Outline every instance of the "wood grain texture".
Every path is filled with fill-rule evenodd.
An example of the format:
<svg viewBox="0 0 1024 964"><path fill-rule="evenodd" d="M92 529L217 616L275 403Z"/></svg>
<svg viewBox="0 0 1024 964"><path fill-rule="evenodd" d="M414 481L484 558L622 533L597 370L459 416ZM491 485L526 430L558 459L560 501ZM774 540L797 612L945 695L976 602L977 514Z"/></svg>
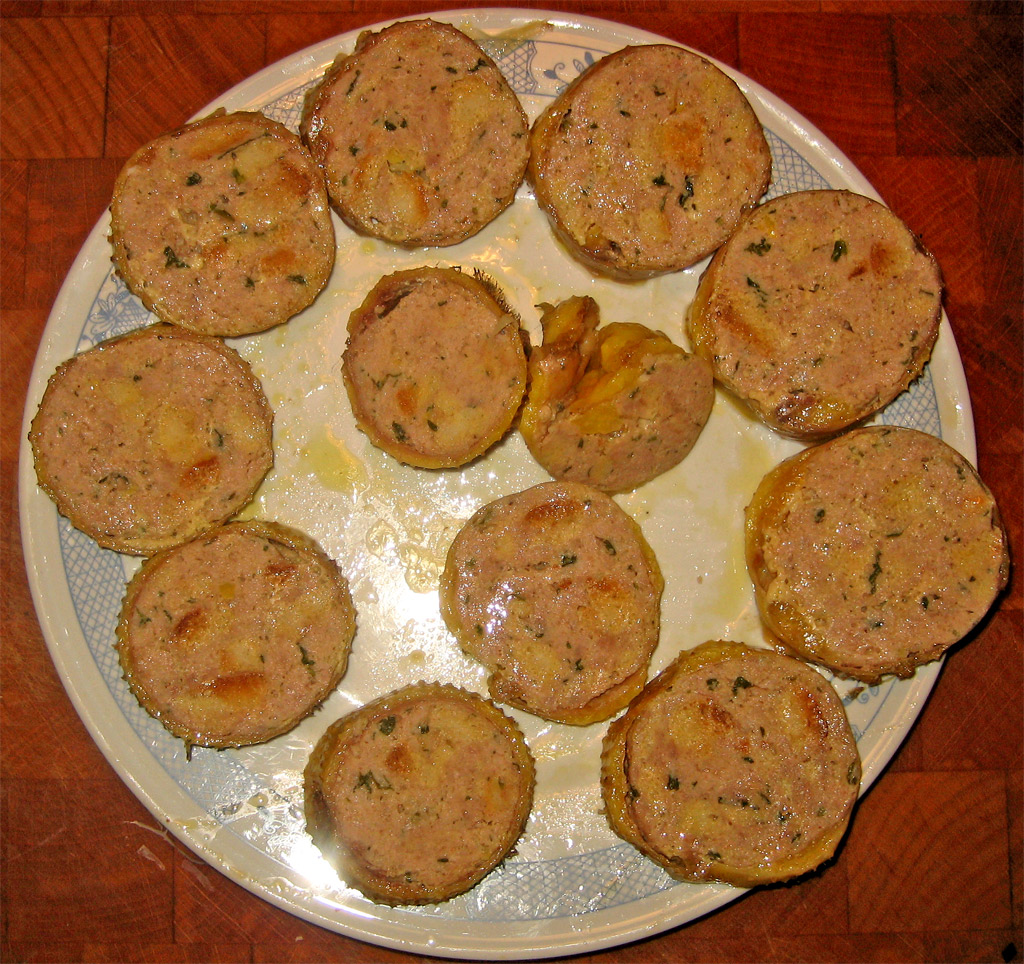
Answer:
<svg viewBox="0 0 1024 964"><path fill-rule="evenodd" d="M756 890L704 919L619 949L575 957L587 962L770 961L1021 961L1024 949L1022 876L1024 617L1022 602L1024 403L1022 396L1022 12L1022 4L935 0L657 2L520 0L512 5L605 17L670 37L739 68L797 109L836 143L939 258L947 284L946 305L972 393L980 470L1001 505L1016 562L1010 588L980 627L953 651L906 744L862 803L836 859L803 882ZM5 0L0 5L0 317L2 321L2 463L0 739L0 959L7 961L400 962L428 960L330 933L267 904L199 860L142 807L95 747L64 692L39 630L22 560L16 488L22 409L36 348L61 281L105 208L122 161L148 138L179 125L232 85L296 50L375 21L467 5L459 2L270 0Z"/></svg>

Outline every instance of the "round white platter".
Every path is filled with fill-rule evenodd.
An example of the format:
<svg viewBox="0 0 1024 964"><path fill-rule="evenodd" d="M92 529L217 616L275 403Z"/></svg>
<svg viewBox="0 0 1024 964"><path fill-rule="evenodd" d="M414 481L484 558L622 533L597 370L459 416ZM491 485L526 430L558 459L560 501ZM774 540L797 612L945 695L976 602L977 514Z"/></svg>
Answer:
<svg viewBox="0 0 1024 964"><path fill-rule="evenodd" d="M439 680L486 693L485 672L461 653L439 616L436 585L448 546L463 521L483 503L547 479L515 432L468 468L433 472L404 467L370 445L354 426L340 373L348 316L380 276L402 267L435 264L480 268L500 285L536 344L539 339L538 304L587 293L599 302L603 321L637 321L662 330L684 347L683 319L703 266L631 285L596 278L565 255L525 185L510 208L477 236L455 247L405 252L354 234L336 218L339 257L329 286L311 307L280 328L232 341L260 377L275 412L275 466L243 517L271 518L306 530L335 558L349 578L360 620L348 674L321 709L291 732L262 746L222 751L186 748L139 708L122 679L113 647L114 630L126 583L139 561L102 549L68 525L37 486L29 446L23 441L20 472L21 522L28 573L44 635L67 692L94 739L125 783L170 831L211 865L264 899L333 931L401 950L468 959L544 958L618 945L692 920L738 897L735 887L678 883L610 832L601 809L598 776L603 723L578 729L514 712L538 762L535 807L516 853L472 891L448 903L420 908L387 908L373 904L342 883L304 833L301 774L310 749L331 721L369 700L416 679ZM765 645L742 555L742 510L764 472L799 448L754 421L719 391L711 418L693 451L679 467L616 501L639 522L666 575L661 640L650 670L657 673L679 651L715 637ZM620 24L535 10L473 9L433 14L475 37L502 68L532 121L561 89L595 60L625 45L669 41ZM106 215L89 235L54 305L37 357L26 405L23 439L49 376L62 360L111 336L155 321L112 273ZM870 184L823 134L758 84L719 63L741 86L765 127L775 166L769 196L807 188L845 188L878 198ZM868 688L834 680L846 705L864 763L864 791L878 777L912 725L936 680L941 664L931 664L910 679ZM968 392L947 319L925 375L876 419L938 434L973 461L976 456ZM355 31L316 45L263 70L203 109L258 109L296 130L303 94L339 52L352 50Z"/></svg>

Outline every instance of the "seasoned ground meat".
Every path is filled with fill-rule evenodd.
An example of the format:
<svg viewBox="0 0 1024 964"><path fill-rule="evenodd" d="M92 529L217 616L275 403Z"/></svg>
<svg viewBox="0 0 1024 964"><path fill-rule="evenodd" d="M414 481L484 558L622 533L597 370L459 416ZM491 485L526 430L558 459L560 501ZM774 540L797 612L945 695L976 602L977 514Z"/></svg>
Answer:
<svg viewBox="0 0 1024 964"><path fill-rule="evenodd" d="M528 378L521 326L495 285L484 277L451 268L425 268L403 270L382 278L350 317L342 371L356 423L375 445L407 464L428 468L461 466L482 454L507 433L520 406Z"/></svg>
<svg viewBox="0 0 1024 964"><path fill-rule="evenodd" d="M525 173L528 156L528 124L525 113L499 69L475 42L451 25L428 20L400 21L378 32L363 32L351 54L340 54L317 87L307 96L300 131L325 173L332 204L340 216L356 231L406 246L451 245L474 235L511 204Z"/></svg>
<svg viewBox="0 0 1024 964"><path fill-rule="evenodd" d="M218 339L160 323L107 341L64 362L50 378L29 433L39 484L70 522L105 547L143 556L185 541L231 517L248 503L273 463L272 436L273 416L260 384L241 355Z"/></svg>
<svg viewBox="0 0 1024 964"><path fill-rule="evenodd" d="M740 89L720 69L694 53L665 43L625 48L598 61L571 83L539 117L531 130L531 155L527 174L537 198L569 252L596 271L624 278L643 277L687 268L705 258L727 239L742 215L761 198L770 181L771 157L761 125Z"/></svg>
<svg viewBox="0 0 1024 964"><path fill-rule="evenodd" d="M806 191L775 198L753 211L714 257L702 278L687 321L694 350L712 363L717 381L746 403L755 415L783 434L811 440L831 436L880 410L919 376L931 354L941 319L942 283L937 263L905 225L881 203L847 191Z"/></svg>
<svg viewBox="0 0 1024 964"><path fill-rule="evenodd" d="M718 881L745 886L781 881L809 872L831 857L847 826L858 794L861 771L859 756L841 699L826 679L801 661L770 651L756 650L737 642L711 641L683 653L651 682L607 732L602 753L602 792L611 828L678 879L698 882Z"/></svg>
<svg viewBox="0 0 1024 964"><path fill-rule="evenodd" d="M1009 579L1008 541L994 499L968 461L940 439L912 429L878 426L855 430L807 450L778 465L763 478L746 511L746 556L760 611L769 631L791 652L844 675L874 684L887 675L910 676L918 665L937 659L981 620Z"/></svg>
<svg viewBox="0 0 1024 964"><path fill-rule="evenodd" d="M189 746L232 747L262 743L291 729L322 702L344 675L355 628L355 614L346 578L316 544L303 533L276 523L233 522L148 559L130 582L117 628L117 648L125 679L143 707Z"/></svg>
<svg viewBox="0 0 1024 964"><path fill-rule="evenodd" d="M216 113L151 141L131 157L118 176L111 205L111 236L114 265L130 290L163 321L213 336L235 336L262 331L287 320L312 303L328 281L335 259L335 238L323 175L294 133L258 112Z"/></svg>
<svg viewBox="0 0 1024 964"><path fill-rule="evenodd" d="M305 769L305 809L309 834L345 881L376 902L393 905L434 903L449 899L472 888L510 853L524 829L533 802L534 763L524 738L516 723L483 697L448 685L421 682L393 692L357 709L332 725L318 742Z"/></svg>
<svg viewBox="0 0 1024 964"><path fill-rule="evenodd" d="M497 500L479 509L458 533L448 553L440 590L443 618L463 649L488 667L491 697L547 719L581 725L609 718L639 692L646 680L649 661L659 639L662 578L656 559L635 522L610 497L590 487L571 482L549 482Z"/></svg>

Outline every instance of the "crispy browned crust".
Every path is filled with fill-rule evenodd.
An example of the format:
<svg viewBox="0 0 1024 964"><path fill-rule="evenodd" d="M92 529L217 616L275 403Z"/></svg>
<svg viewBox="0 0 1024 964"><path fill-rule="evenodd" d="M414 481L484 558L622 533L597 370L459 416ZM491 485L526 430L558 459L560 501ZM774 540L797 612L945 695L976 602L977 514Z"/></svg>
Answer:
<svg viewBox="0 0 1024 964"><path fill-rule="evenodd" d="M536 120L531 130L527 177L556 234L570 254L597 273L628 280L679 270L700 262L726 240L742 214L751 208L766 191L771 175L771 155L759 121L741 90L723 71L691 51L665 44L626 47L601 59L576 78Z"/></svg>
<svg viewBox="0 0 1024 964"><path fill-rule="evenodd" d="M355 887L374 902L390 905L419 905L446 901L474 887L512 852L525 827L532 806L535 781L535 765L524 736L515 722L487 699L452 685L422 682L393 691L357 709L332 724L314 747L304 772L306 823L309 834L345 882ZM345 814L331 806L332 780L346 753L369 727L377 727L390 718L394 726L394 714L414 704L429 708L446 702L460 705L483 720L491 736L509 749L518 778L510 806L495 812L486 851L464 867L452 865L446 879L430 885L415 879L412 874L390 874L374 866L363 846L374 841L347 841ZM378 783L392 792L401 793L396 770L389 769L387 746L382 743L379 769L373 772ZM450 837L459 835L458 820L451 818L446 831ZM486 753L467 756L481 768L486 767ZM436 860L440 864L444 855L446 839L438 839ZM441 805L458 811L457 795L448 797ZM384 826L380 831L400 836L403 826Z"/></svg>
<svg viewBox="0 0 1024 964"><path fill-rule="evenodd" d="M157 324L106 341L62 363L49 380L29 433L38 482L65 518L104 547L135 555L147 555L183 542L227 520L249 503L273 462L272 438L273 414L260 383L245 360L222 340L169 325ZM252 417L236 437L217 433L217 425L205 425L208 407L199 393L174 402L176 411L193 410L200 425L209 443L190 451L183 462L164 446L154 443L162 461L173 467L174 475L166 477L149 512L139 513L133 491L156 484L152 468L145 467L146 451L132 445L152 439L161 426L157 411L165 388L173 389L176 373L159 368L171 345L190 347L189 362L208 370L215 365L227 371L231 383L209 385L221 401L230 391L252 411ZM221 466L232 460L245 460L244 478L224 491L220 482ZM74 379L109 360L115 369L87 377L79 399L64 396L75 391ZM126 398L134 385L141 390L132 402L101 401L104 392L116 388L123 382ZM138 357L121 365L117 360L138 351L146 355L140 367ZM150 435L139 436L135 424L142 418ZM84 477L72 481L80 470Z"/></svg>
<svg viewBox="0 0 1024 964"><path fill-rule="evenodd" d="M687 456L705 426L714 402L714 386L710 365L701 357L686 352L662 333L637 323L616 322L600 327L599 309L593 298L576 296L558 304L542 306L543 343L532 348L529 358L530 384L518 427L534 457L553 477L585 483L608 493L627 492L670 470Z"/></svg>
<svg viewBox="0 0 1024 964"><path fill-rule="evenodd" d="M896 216L879 203L848 191L799 191L767 201L746 215L727 242L716 252L701 279L685 323L694 349L712 365L717 382L744 403L755 416L781 434L804 440L820 440L835 435L877 413L920 376L932 353L941 321L942 276L936 261ZM876 228L865 238L865 223ZM857 230L859 244L849 236Z"/></svg>
<svg viewBox="0 0 1024 964"><path fill-rule="evenodd" d="M745 555L761 617L770 633L786 650L845 676L875 685L887 676L910 677L919 666L937 659L964 637L983 617L1008 582L1010 567L1008 540L996 502L972 465L943 440L909 428L874 426L854 430L802 452L779 464L762 479L745 512ZM783 560L777 547L785 543L808 546L806 553L788 549Z"/></svg>
<svg viewBox="0 0 1024 964"><path fill-rule="evenodd" d="M860 761L841 701L826 680L798 660L772 652L751 649L740 642L710 641L682 654L645 686L644 691L608 729L601 749L601 791L612 830L678 879L696 882L718 881L744 887L787 880L811 872L832 856L847 828L857 796L861 773ZM743 667L743 687L772 685L779 695L791 686L806 710L805 742L795 738L778 752L810 758L832 784L840 786L841 807L817 835L800 843L788 857L775 850L771 830L753 848L763 850L757 860L730 859L732 819L741 823L740 815L730 816L722 802L737 789L722 766L700 775L705 784L700 794L678 781L667 788L669 793L688 794L695 803L695 813L717 806L724 811L711 822L673 818L669 807L645 827L637 816L641 792L632 784L638 774L631 770L631 755L642 750L634 743L638 724L690 676L702 682L726 662ZM727 746L729 719L728 699L712 702L712 693L702 714L704 731L697 735L711 746ZM789 808L778 811L795 826L818 805L811 792L804 813ZM745 819L765 801L758 799L745 803L741 815ZM686 765L682 757L665 756L665 767ZM748 765L752 774L760 764L755 749ZM767 674L758 669L759 665L779 664ZM826 734L824 749L812 747ZM717 692L729 694L728 681ZM733 684L731 695L744 694ZM770 780L772 773L758 774ZM786 803L776 798L774 806Z"/></svg>
<svg viewBox="0 0 1024 964"><path fill-rule="evenodd" d="M162 320L197 332L226 337L262 331L285 321L312 303L329 279L335 258L335 237L323 175L295 133L258 112L220 110L145 144L126 163L116 179L110 209L113 265L130 290Z"/></svg>
<svg viewBox="0 0 1024 964"><path fill-rule="evenodd" d="M341 218L355 231L406 247L453 245L477 233L513 202L528 161L528 120L516 96L499 69L475 41L450 24L425 19L398 21L378 31L361 32L352 54L339 54L318 85L306 95L300 127L301 136L326 174L331 203Z"/></svg>
<svg viewBox="0 0 1024 964"><path fill-rule="evenodd" d="M142 707L189 747L235 747L262 743L288 731L315 710L344 677L357 621L346 578L315 541L301 531L278 523L255 521L228 523L187 544L170 548L146 560L129 582L116 629L116 647L125 680ZM146 610L141 601L156 585L162 589L161 600L170 600L179 587L168 580L167 571L181 559L193 560L193 547L215 545L219 540L226 546L215 559L216 571L195 572L196 585L184 585L183 609ZM187 700L167 699L166 680L154 674L153 651L139 637L155 622L161 626L158 648L181 653L172 664ZM217 611L231 606L247 580L266 586L250 611L216 624ZM262 568L250 571L235 565L240 538L260 544ZM274 599L275 586L297 578L303 579L286 602ZM243 639L232 634L235 627L250 617L256 628ZM312 603L308 618L294 619L303 601ZM203 708L193 711L188 704L193 695ZM200 675L203 664L211 668L209 677ZM177 574L188 580L194 573Z"/></svg>
<svg viewBox="0 0 1024 964"><path fill-rule="evenodd" d="M381 279L350 316L342 372L356 425L373 444L404 463L423 468L459 467L482 455L510 431L527 385L527 365L520 322L493 281L480 273L468 273L452 267L424 267L397 271ZM416 307L408 316L403 301L412 295ZM427 294L439 303L422 304Z"/></svg>

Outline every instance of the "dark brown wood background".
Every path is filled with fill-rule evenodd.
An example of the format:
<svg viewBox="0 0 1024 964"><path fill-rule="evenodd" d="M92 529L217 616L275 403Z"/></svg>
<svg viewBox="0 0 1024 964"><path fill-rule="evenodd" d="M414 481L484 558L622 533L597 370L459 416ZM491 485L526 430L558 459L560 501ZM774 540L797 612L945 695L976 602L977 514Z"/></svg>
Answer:
<svg viewBox="0 0 1024 964"><path fill-rule="evenodd" d="M162 0L5 0L0 7L0 169L2 173L2 618L2 960L7 961L409 961L414 957L331 934L263 902L207 866L166 833L117 777L88 736L57 679L36 620L22 565L15 482L25 390L38 342L57 290L86 236L108 204L114 178L125 158L144 141L181 123L232 85L299 48L372 22L466 3ZM586 13L638 26L688 44L743 71L804 114L839 146L938 257L947 281L947 309L962 354L974 404L980 469L1001 504L1018 564L1022 549L1022 6L1016 2L857 2L557 2L538 4L517 4ZM1022 953L1022 594L1019 564L1009 590L977 633L954 651L913 732L888 770L862 802L836 862L800 884L759 890L703 920L627 947L587 956L593 961L1020 961Z"/></svg>

